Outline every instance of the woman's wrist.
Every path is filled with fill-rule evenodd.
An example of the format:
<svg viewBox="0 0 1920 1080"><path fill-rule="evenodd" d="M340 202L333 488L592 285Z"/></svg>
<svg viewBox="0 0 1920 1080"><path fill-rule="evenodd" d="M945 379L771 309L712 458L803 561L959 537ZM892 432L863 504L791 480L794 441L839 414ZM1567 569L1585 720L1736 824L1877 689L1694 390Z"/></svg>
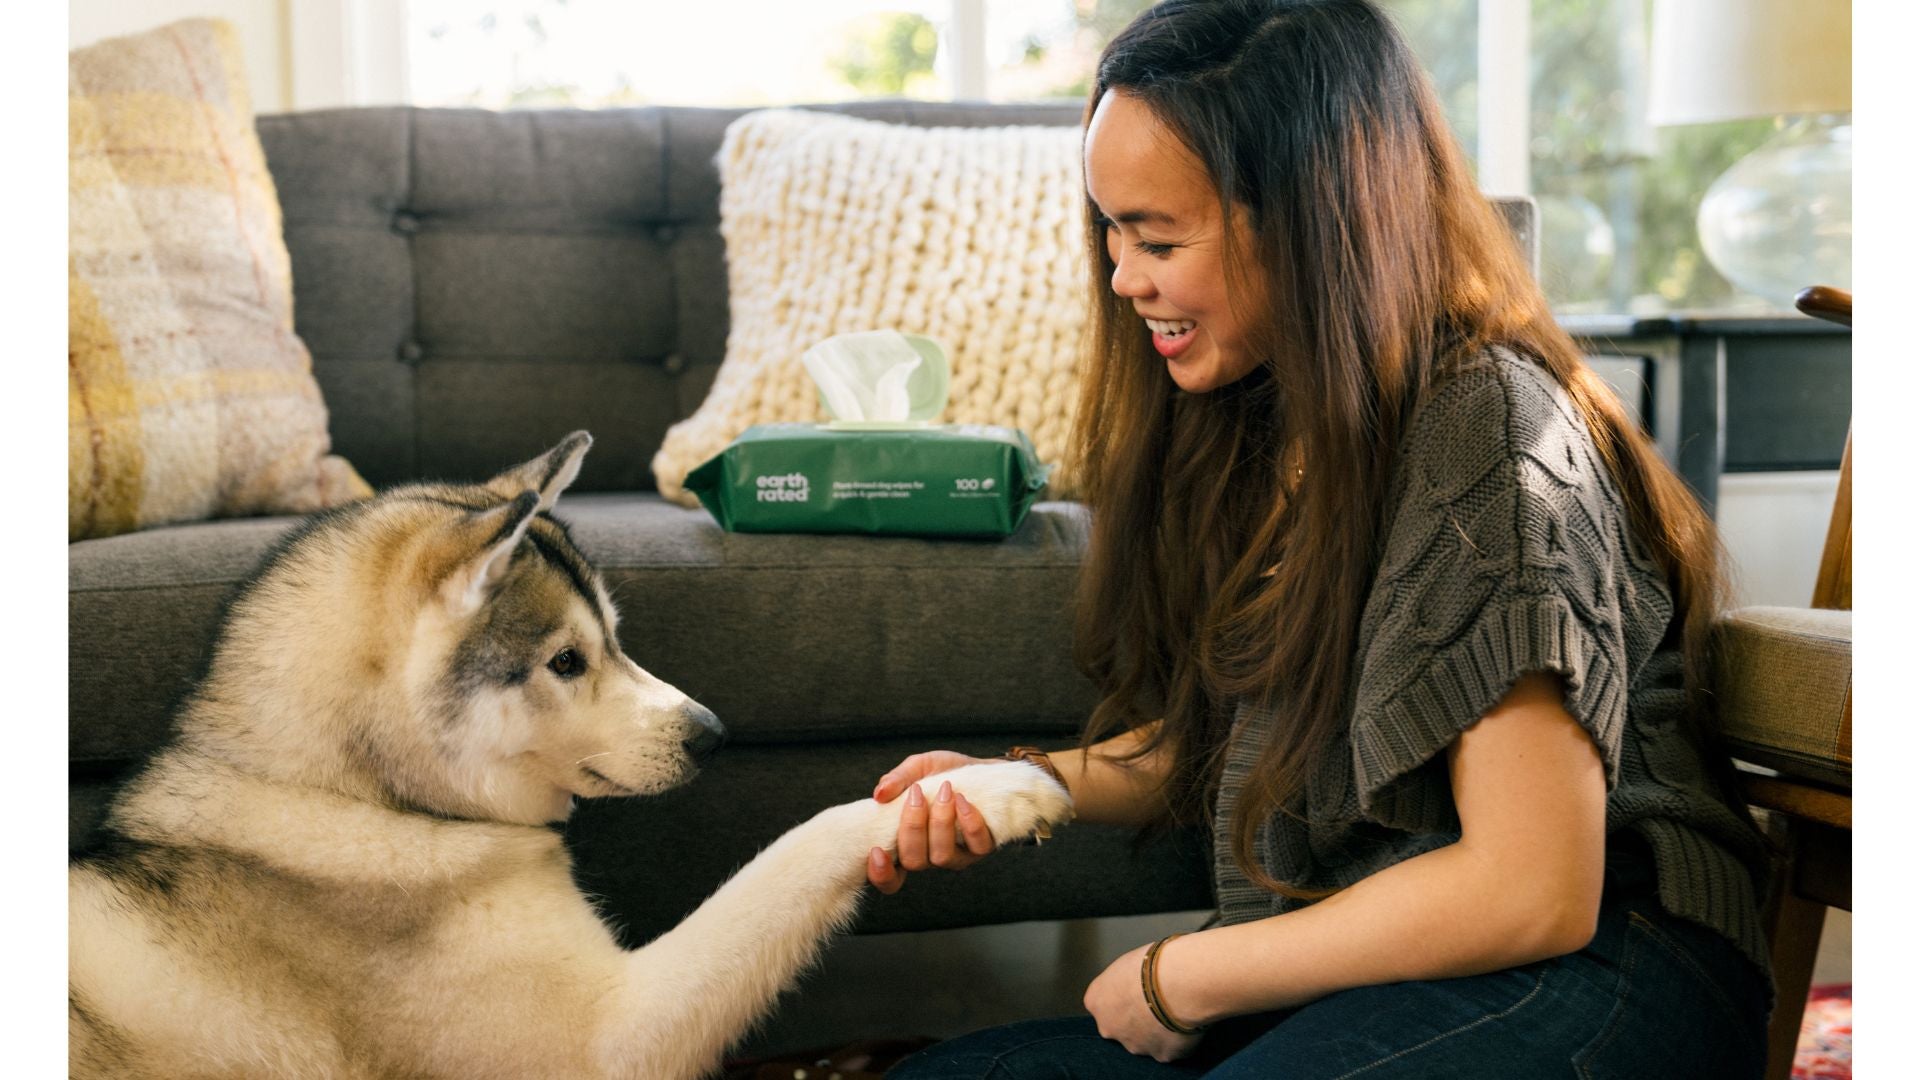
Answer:
<svg viewBox="0 0 1920 1080"><path fill-rule="evenodd" d="M1038 747L1022 745L1009 748L1004 757L1008 760L1025 762L1039 768L1057 783L1067 790L1071 799L1072 789L1064 775L1048 753Z"/></svg>
<svg viewBox="0 0 1920 1080"><path fill-rule="evenodd" d="M1167 1004L1158 973L1159 958L1170 943L1184 934L1175 933L1151 944L1144 952L1141 967L1141 990L1149 1010L1162 1027L1176 1035L1189 1036L1201 1034L1205 1025L1186 1021Z"/></svg>
<svg viewBox="0 0 1920 1080"><path fill-rule="evenodd" d="M1207 1027L1230 1015L1216 1012L1211 1006L1210 987L1204 975L1206 964L1195 963L1198 953L1204 952L1209 943L1203 940L1204 932L1173 935L1159 943L1155 966L1159 1003L1170 1019L1180 1026L1198 1029Z"/></svg>

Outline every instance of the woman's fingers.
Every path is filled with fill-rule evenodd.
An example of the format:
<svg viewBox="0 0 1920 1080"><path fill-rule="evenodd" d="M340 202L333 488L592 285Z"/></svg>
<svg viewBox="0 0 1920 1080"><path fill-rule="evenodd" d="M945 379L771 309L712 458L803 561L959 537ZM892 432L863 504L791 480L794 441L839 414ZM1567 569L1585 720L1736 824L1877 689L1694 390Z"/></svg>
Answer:
<svg viewBox="0 0 1920 1080"><path fill-rule="evenodd" d="M931 774L951 767L941 759L958 756L949 752L933 751L911 755L881 777L876 786L873 796L877 802L886 803L897 797L911 785Z"/></svg>
<svg viewBox="0 0 1920 1080"><path fill-rule="evenodd" d="M873 798L884 805L896 798L911 785L932 775L972 763L984 763L1000 760L969 757L954 751L938 750L911 755L881 777L874 788Z"/></svg>
<svg viewBox="0 0 1920 1080"><path fill-rule="evenodd" d="M920 786L916 783L907 789L906 804L901 813L898 832L898 848L899 864L907 870L925 870L928 866L928 829L929 807Z"/></svg>
<svg viewBox="0 0 1920 1080"><path fill-rule="evenodd" d="M926 754L916 754L908 757L881 777L876 785L873 796L876 801L884 804L897 797L906 785L920 778L924 771L920 764Z"/></svg>
<svg viewBox="0 0 1920 1080"><path fill-rule="evenodd" d="M881 893L890 895L898 891L904 883L904 875L895 867L893 858L883 849L876 846L870 850L867 867L867 879Z"/></svg>
<svg viewBox="0 0 1920 1080"><path fill-rule="evenodd" d="M955 827L956 808L954 791L950 782L942 782L929 809L928 827L929 861L935 866L958 869L955 859L956 844Z"/></svg>
<svg viewBox="0 0 1920 1080"><path fill-rule="evenodd" d="M966 851L976 858L990 853L994 847L994 841L983 815L957 791L954 796L959 831Z"/></svg>

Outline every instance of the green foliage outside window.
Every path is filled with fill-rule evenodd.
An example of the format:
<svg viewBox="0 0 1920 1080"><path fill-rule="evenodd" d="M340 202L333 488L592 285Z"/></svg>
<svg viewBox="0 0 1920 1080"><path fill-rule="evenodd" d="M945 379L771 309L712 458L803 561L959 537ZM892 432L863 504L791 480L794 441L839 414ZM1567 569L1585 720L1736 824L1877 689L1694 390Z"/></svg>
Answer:
<svg viewBox="0 0 1920 1080"><path fill-rule="evenodd" d="M910 13L881 13L858 20L848 25L841 48L828 60L828 68L846 84L864 95L879 97L911 96L910 89L930 89L939 39L935 25L924 16Z"/></svg>
<svg viewBox="0 0 1920 1080"><path fill-rule="evenodd" d="M1649 0L1533 0L1531 11L1530 165L1532 189L1542 212L1542 282L1557 309L1569 312L1642 312L1751 306L1704 260L1694 222L1700 199L1716 177L1773 134L1770 119L1653 130L1643 120L1651 12ZM1478 151L1478 0L1382 0L1426 68L1464 153L1472 162ZM1040 68L1055 50L1072 49L1082 61L1074 77L1023 96L1085 98L1100 47L1151 3L1146 0L1060 0L1073 9L1070 39L1025 42L1022 66Z"/></svg>

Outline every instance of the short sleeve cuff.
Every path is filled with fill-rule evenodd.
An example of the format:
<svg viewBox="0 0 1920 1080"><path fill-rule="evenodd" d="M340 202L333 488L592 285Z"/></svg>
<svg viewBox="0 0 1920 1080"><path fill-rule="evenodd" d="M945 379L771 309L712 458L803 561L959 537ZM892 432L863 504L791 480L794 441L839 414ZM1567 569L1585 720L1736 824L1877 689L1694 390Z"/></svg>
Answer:
<svg viewBox="0 0 1920 1080"><path fill-rule="evenodd" d="M1543 669L1565 676L1568 712L1591 734L1602 756L1609 792L1618 781L1621 734L1626 714L1626 685L1614 656L1625 655L1622 643L1607 646L1590 626L1577 619L1564 597L1531 593L1498 601L1481 610L1470 629L1434 654L1399 686L1360 686L1351 735L1361 806L1369 818L1393 828L1431 832L1458 827L1447 771L1435 755L1498 703L1522 675Z"/></svg>

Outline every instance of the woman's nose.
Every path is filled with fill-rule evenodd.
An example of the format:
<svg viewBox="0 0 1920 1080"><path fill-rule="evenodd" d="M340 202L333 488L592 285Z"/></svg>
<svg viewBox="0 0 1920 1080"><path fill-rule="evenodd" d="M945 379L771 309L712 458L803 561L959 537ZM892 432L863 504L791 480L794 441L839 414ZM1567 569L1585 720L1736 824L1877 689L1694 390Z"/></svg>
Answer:
<svg viewBox="0 0 1920 1080"><path fill-rule="evenodd" d="M1152 285L1148 278L1133 261L1122 257L1117 260L1111 282L1111 288L1116 295L1128 298L1144 298L1152 293Z"/></svg>

